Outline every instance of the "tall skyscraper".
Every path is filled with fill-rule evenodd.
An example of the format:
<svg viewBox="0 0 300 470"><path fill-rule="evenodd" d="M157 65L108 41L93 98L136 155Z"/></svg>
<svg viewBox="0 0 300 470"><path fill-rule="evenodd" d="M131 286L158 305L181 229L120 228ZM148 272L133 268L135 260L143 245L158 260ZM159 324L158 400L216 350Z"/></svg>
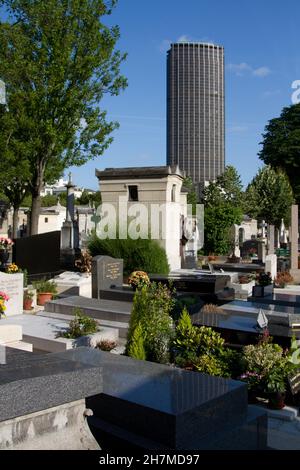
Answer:
<svg viewBox="0 0 300 470"><path fill-rule="evenodd" d="M225 161L224 89L224 48L213 44L195 43L182 43L172 43L167 56L167 164L178 164L180 169L185 170L196 185L203 186L205 181L212 181L224 171Z"/></svg>

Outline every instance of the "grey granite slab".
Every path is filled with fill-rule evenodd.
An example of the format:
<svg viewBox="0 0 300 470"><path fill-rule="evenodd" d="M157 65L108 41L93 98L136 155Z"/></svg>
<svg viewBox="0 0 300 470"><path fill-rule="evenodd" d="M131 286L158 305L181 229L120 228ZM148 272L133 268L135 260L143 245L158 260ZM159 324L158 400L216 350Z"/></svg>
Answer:
<svg viewBox="0 0 300 470"><path fill-rule="evenodd" d="M84 398L101 392L103 388L102 370L101 366L87 365L80 362L57 357L51 354L40 355L26 354L6 347L6 353L7 363L0 366L0 421L2 421L46 409L66 403Z"/></svg>
<svg viewBox="0 0 300 470"><path fill-rule="evenodd" d="M60 313L64 315L69 315L74 316L76 307L80 309L86 314L96 319L108 320L128 323L130 316L132 307L131 303L127 302L112 300L107 300L88 298L81 296L73 296L62 299L58 299L47 303L44 310L51 313Z"/></svg>

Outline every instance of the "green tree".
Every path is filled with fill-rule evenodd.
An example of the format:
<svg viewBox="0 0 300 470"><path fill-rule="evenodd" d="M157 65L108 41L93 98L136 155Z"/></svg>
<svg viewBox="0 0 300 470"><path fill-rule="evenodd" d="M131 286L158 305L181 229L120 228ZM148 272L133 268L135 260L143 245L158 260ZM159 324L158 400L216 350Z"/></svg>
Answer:
<svg viewBox="0 0 300 470"><path fill-rule="evenodd" d="M6 196L13 209L13 216L12 237L17 238L18 222L18 215L20 206L29 192L29 186L28 181L30 174L30 168L29 161L25 158L24 151L24 147L18 138L22 130L14 117L8 114L4 106L0 106L0 186L4 195Z"/></svg>
<svg viewBox="0 0 300 470"><path fill-rule="evenodd" d="M52 181L60 176L65 168L74 165L80 166L89 160L102 154L112 141L111 133L117 128L118 124L107 120L106 113L99 105L105 94L116 95L126 87L126 79L120 75L120 67L125 56L114 49L120 35L118 26L108 27L103 23L103 18L111 14L117 0L0 0L0 4L11 14L11 20L0 24L0 76L7 83L8 106L9 111L5 114L5 124L11 119L11 126L7 130L6 141L17 125L19 131L18 138L23 160L29 161L29 174L23 176L27 180L32 197L31 216L31 235L37 233L41 198L40 194L44 183Z"/></svg>
<svg viewBox="0 0 300 470"><path fill-rule="evenodd" d="M49 207L57 205L58 201L61 205L66 206L66 200L65 198L61 198L61 196L53 195L49 194L44 196L41 198L41 206L44 207Z"/></svg>
<svg viewBox="0 0 300 470"><path fill-rule="evenodd" d="M283 108L280 117L270 120L266 127L263 136L262 149L259 154L260 159L267 165L270 165L274 168L284 170L288 176L296 199L299 204L300 200L300 104L296 104Z"/></svg>
<svg viewBox="0 0 300 470"><path fill-rule="evenodd" d="M214 205L218 202L227 202L237 207L242 207L243 203L243 188L240 177L236 169L232 166L228 165L225 169L224 173L217 177L216 181L209 184L203 191L203 200L206 205Z"/></svg>
<svg viewBox="0 0 300 470"><path fill-rule="evenodd" d="M290 219L290 208L294 201L293 192L287 176L283 171L275 170L269 166L267 166L262 169L260 169L247 188L245 194L245 210L248 215L259 220L264 220L268 223L280 227L281 219L283 218L288 226Z"/></svg>
<svg viewBox="0 0 300 470"><path fill-rule="evenodd" d="M224 174L220 175L215 182L211 182L203 191L204 212L204 250L207 254L211 253L222 254L229 254L232 248L232 243L230 237L230 230L233 224L240 224L243 217L243 191L240 178L235 168L229 165L225 170Z"/></svg>

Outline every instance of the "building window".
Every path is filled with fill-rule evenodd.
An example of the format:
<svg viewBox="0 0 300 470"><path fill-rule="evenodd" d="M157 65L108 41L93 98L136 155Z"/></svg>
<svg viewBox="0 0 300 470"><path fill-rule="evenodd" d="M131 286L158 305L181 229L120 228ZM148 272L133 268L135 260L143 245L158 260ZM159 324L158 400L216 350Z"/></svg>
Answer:
<svg viewBox="0 0 300 470"><path fill-rule="evenodd" d="M128 185L128 191L129 201L138 201L138 186L134 185L130 185L129 187Z"/></svg>
<svg viewBox="0 0 300 470"><path fill-rule="evenodd" d="M171 202L175 202L176 196L176 184L174 184L172 185L171 198Z"/></svg>
<svg viewBox="0 0 300 470"><path fill-rule="evenodd" d="M48 223L48 218L46 216L44 221L46 222L44 223Z"/></svg>

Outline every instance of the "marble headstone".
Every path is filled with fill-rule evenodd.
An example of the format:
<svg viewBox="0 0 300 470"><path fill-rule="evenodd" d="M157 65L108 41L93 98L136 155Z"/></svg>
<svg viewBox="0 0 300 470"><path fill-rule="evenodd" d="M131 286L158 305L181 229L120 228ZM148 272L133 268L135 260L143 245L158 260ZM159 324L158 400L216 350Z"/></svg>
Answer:
<svg viewBox="0 0 300 470"><path fill-rule="evenodd" d="M92 262L92 298L99 298L99 291L108 289L113 286L118 287L122 287L123 283L123 259L117 259L107 256L100 256L93 257Z"/></svg>
<svg viewBox="0 0 300 470"><path fill-rule="evenodd" d="M12 274L8 274L0 272L0 291L4 292L9 296L9 300L6 304L6 308L5 315L10 316L19 315L23 313L23 273Z"/></svg>

